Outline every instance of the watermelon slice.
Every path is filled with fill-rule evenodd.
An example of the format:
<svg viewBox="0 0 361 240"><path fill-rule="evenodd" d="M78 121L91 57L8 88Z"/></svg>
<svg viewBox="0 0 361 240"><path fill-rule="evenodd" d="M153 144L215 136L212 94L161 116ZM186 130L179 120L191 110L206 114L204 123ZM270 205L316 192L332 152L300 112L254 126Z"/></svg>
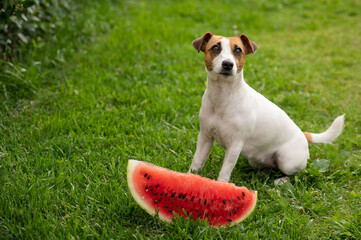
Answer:
<svg viewBox="0 0 361 240"><path fill-rule="evenodd" d="M238 187L231 183L222 182L213 180L190 173L186 174L173 171L144 162L133 160L129 160L128 164L127 177L128 184L130 191L137 203L151 215L158 213L160 219L167 222L171 222L175 215L193 218L194 222L198 218L202 220L208 219L209 225L220 226L229 224L232 225L240 222L246 218L251 214L255 207L257 199L257 191L248 190L246 187Z"/></svg>

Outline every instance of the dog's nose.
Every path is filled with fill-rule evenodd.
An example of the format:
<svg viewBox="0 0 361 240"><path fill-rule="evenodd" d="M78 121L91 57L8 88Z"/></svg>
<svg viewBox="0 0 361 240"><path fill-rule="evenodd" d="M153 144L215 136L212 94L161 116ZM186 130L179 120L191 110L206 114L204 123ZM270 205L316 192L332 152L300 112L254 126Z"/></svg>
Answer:
<svg viewBox="0 0 361 240"><path fill-rule="evenodd" d="M228 71L232 69L234 64L231 62L226 60L222 62L222 66L224 70Z"/></svg>

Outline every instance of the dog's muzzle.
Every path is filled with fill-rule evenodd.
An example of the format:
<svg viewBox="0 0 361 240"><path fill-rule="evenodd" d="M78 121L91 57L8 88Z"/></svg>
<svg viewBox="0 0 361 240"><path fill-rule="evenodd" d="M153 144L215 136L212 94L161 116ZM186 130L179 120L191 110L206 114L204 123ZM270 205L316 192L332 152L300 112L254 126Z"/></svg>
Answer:
<svg viewBox="0 0 361 240"><path fill-rule="evenodd" d="M222 71L220 73L223 75L227 76L232 75L232 71L234 64L230 61L226 60L222 62Z"/></svg>

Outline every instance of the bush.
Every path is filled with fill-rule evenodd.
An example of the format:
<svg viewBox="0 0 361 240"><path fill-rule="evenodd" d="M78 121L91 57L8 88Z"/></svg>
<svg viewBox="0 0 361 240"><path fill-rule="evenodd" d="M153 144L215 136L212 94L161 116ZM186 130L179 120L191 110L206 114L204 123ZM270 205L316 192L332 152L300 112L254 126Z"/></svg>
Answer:
<svg viewBox="0 0 361 240"><path fill-rule="evenodd" d="M0 3L0 88L0 112L3 107L7 108L10 107L20 99L25 98L29 98L35 94L39 82L27 80L27 74L39 65L38 61L30 59L24 60L22 56L29 56L29 49L42 47L46 43L45 39L55 34L56 30L62 22L61 20L68 14L70 9L69 4L70 0L1 0Z"/></svg>
<svg viewBox="0 0 361 240"><path fill-rule="evenodd" d="M1 9L0 14L0 56L4 61L11 60L24 46L35 45L41 40L41 36L46 33L48 34L53 32L56 26L55 22L57 18L61 16L63 12L69 9L68 1L48 0L3 0L0 4Z"/></svg>

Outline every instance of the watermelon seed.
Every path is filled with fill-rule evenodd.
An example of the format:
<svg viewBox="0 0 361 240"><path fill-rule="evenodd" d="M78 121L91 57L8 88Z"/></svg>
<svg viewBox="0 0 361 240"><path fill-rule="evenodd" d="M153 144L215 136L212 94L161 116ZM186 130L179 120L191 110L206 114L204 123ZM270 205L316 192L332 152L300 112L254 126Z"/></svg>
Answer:
<svg viewBox="0 0 361 240"><path fill-rule="evenodd" d="M155 198L154 203L158 203L158 200L156 199Z"/></svg>
<svg viewBox="0 0 361 240"><path fill-rule="evenodd" d="M242 194L243 198L245 195L245 193L243 191Z"/></svg>
<svg viewBox="0 0 361 240"><path fill-rule="evenodd" d="M214 213L212 213L212 218L214 218Z"/></svg>
<svg viewBox="0 0 361 240"><path fill-rule="evenodd" d="M201 199L199 199L198 203L200 204L201 203Z"/></svg>
<svg viewBox="0 0 361 240"><path fill-rule="evenodd" d="M145 179L148 175L148 173L147 173L144 175Z"/></svg>
<svg viewBox="0 0 361 240"><path fill-rule="evenodd" d="M238 200L240 200L240 198L241 197L237 196Z"/></svg>
<svg viewBox="0 0 361 240"><path fill-rule="evenodd" d="M207 201L208 200L204 200L204 205L206 205Z"/></svg>
<svg viewBox="0 0 361 240"><path fill-rule="evenodd" d="M168 205L166 205L165 204L164 209L167 209L168 207Z"/></svg>
<svg viewBox="0 0 361 240"><path fill-rule="evenodd" d="M186 198L186 194L185 193L182 197L182 199L185 199Z"/></svg>
<svg viewBox="0 0 361 240"><path fill-rule="evenodd" d="M228 218L227 221L231 222L233 220L230 218Z"/></svg>
<svg viewBox="0 0 361 240"><path fill-rule="evenodd" d="M163 192L159 195L162 196L163 196L164 192Z"/></svg>
<svg viewBox="0 0 361 240"><path fill-rule="evenodd" d="M233 213L229 212L229 216L233 215L231 214Z"/></svg>
<svg viewBox="0 0 361 240"><path fill-rule="evenodd" d="M157 188L159 187L159 184L158 184L154 187Z"/></svg>
<svg viewBox="0 0 361 240"><path fill-rule="evenodd" d="M153 192L152 195L156 196L158 193L157 192Z"/></svg>
<svg viewBox="0 0 361 240"><path fill-rule="evenodd" d="M223 199L223 204L226 204L226 199Z"/></svg>
<svg viewBox="0 0 361 240"><path fill-rule="evenodd" d="M145 189L147 193L149 189L148 188L147 186Z"/></svg>
<svg viewBox="0 0 361 240"><path fill-rule="evenodd" d="M173 198L175 195L174 191L171 196Z"/></svg>
<svg viewBox="0 0 361 240"><path fill-rule="evenodd" d="M236 210L234 209L233 208L233 213L236 214Z"/></svg>
<svg viewBox="0 0 361 240"><path fill-rule="evenodd" d="M169 213L172 213L172 209L169 209Z"/></svg>
<svg viewBox="0 0 361 240"><path fill-rule="evenodd" d="M182 194L179 194L178 198L181 198L182 196Z"/></svg>
<svg viewBox="0 0 361 240"><path fill-rule="evenodd" d="M147 179L149 180L151 177L151 175L149 175Z"/></svg>
<svg viewBox="0 0 361 240"><path fill-rule="evenodd" d="M194 196L192 196L191 201L195 200L194 199Z"/></svg>
<svg viewBox="0 0 361 240"><path fill-rule="evenodd" d="M167 193L163 196L166 197L168 194Z"/></svg>
<svg viewBox="0 0 361 240"><path fill-rule="evenodd" d="M211 200L211 204L213 204L213 200Z"/></svg>

